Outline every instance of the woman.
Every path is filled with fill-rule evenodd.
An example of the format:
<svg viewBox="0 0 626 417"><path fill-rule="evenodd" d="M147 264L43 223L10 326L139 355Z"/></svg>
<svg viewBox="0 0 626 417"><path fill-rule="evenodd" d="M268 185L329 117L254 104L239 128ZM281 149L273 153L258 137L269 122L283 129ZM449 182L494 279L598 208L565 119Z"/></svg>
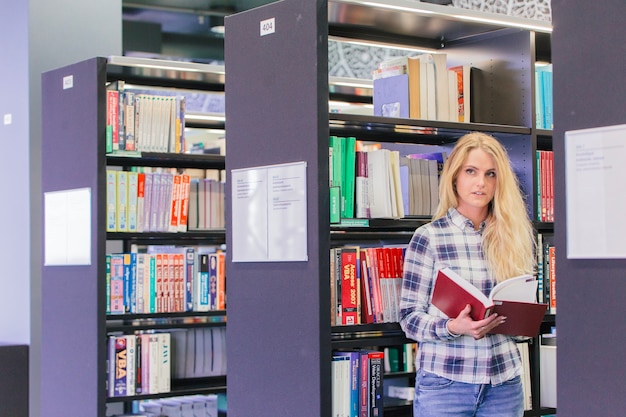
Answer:
<svg viewBox="0 0 626 417"><path fill-rule="evenodd" d="M514 337L489 333L507 318L494 315L479 321L472 320L469 305L456 317L449 318L430 303L434 280L439 269L449 267L487 294L496 283L511 277L534 273L534 233L518 183L505 150L497 140L483 133L469 133L460 139L446 161L440 182L440 203L432 222L416 230L406 251L401 301L401 326L408 338L418 341L416 387L413 417L475 416L480 417L515 417L523 415L523 397L521 381L521 361Z"/></svg>

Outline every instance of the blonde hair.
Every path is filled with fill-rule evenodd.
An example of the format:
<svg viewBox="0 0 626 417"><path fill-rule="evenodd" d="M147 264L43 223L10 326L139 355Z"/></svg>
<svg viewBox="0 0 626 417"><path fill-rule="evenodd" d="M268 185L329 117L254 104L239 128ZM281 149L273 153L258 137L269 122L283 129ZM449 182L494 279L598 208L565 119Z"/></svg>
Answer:
<svg viewBox="0 0 626 417"><path fill-rule="evenodd" d="M518 275L534 273L535 260L534 255L534 232L519 185L518 179L512 169L506 150L494 137L478 132L471 132L460 138L445 163L440 181L440 202L432 220L445 216L449 208L458 206L458 196L455 185L456 179L470 152L475 149L481 149L493 157L496 171L496 185L494 198L489 205L485 228L483 232L483 248L488 267L492 275L499 282Z"/></svg>

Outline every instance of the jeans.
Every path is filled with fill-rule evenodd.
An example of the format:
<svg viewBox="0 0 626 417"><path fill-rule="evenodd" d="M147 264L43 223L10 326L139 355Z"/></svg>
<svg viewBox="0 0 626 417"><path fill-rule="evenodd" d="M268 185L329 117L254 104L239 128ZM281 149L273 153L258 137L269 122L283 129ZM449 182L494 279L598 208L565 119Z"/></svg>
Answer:
<svg viewBox="0 0 626 417"><path fill-rule="evenodd" d="M524 412L522 383L519 376L499 385L483 384L472 384L457 382L421 370L417 373L414 406L414 417L522 417Z"/></svg>

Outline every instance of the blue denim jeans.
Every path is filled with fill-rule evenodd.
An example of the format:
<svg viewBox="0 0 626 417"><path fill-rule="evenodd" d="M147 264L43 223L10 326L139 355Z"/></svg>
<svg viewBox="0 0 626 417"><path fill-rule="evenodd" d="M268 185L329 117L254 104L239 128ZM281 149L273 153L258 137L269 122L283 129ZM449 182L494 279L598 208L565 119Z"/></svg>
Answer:
<svg viewBox="0 0 626 417"><path fill-rule="evenodd" d="M472 384L457 382L421 370L417 372L414 405L414 417L522 417L524 412L522 383L519 376L499 385L483 384Z"/></svg>

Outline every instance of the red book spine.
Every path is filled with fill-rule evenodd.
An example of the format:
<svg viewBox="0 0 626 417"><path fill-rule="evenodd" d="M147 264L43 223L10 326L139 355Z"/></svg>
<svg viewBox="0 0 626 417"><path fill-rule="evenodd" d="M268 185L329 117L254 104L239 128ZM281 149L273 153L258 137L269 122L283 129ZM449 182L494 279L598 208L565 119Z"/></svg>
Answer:
<svg viewBox="0 0 626 417"><path fill-rule="evenodd" d="M341 272L342 316L342 324L347 325L360 324L358 297L358 279L357 272L358 250L355 248L343 248L341 255Z"/></svg>

